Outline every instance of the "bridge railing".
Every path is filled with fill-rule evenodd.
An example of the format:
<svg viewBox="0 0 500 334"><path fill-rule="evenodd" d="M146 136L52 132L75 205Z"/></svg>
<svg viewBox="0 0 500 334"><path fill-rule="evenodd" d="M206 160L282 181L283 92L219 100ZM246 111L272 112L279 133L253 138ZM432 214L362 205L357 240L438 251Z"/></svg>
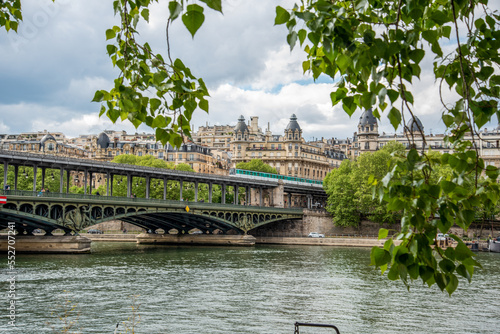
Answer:
<svg viewBox="0 0 500 334"><path fill-rule="evenodd" d="M243 208L257 208L261 210L271 211L275 210L280 211L286 210L293 213L300 213L304 210L301 208L277 208L261 206L251 205L227 204L217 203L186 201L170 200L134 197L105 196L99 195L50 192L41 192L21 190L0 190L0 194L8 197L11 196L30 197L51 198L55 198L87 200L94 202L106 202L115 201L133 203L143 203L147 204L156 203L163 204L190 205L194 205L198 208L204 208L202 207L212 208L215 206L219 207L232 208L236 207Z"/></svg>

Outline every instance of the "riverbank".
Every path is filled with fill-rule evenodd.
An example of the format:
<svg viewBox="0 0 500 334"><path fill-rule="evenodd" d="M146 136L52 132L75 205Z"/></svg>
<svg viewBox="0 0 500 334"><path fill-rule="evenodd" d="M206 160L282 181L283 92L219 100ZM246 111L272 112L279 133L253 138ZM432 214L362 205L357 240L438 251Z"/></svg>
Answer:
<svg viewBox="0 0 500 334"><path fill-rule="evenodd" d="M384 240L379 240L376 238L354 237L335 237L319 238L297 237L267 237L257 236L255 243L258 244L270 244L293 245L311 245L334 246L357 247L364 247L383 246ZM137 234L85 234L86 237L96 242L137 242ZM197 235L193 236L193 240L196 240Z"/></svg>
<svg viewBox="0 0 500 334"><path fill-rule="evenodd" d="M359 247L369 247L378 246L382 247L386 239L379 240L376 238L366 238L358 237L360 238L350 237L332 237L320 238L298 237L256 237L256 244L267 244L290 245L307 245L330 246ZM395 241L395 243L399 243L399 241Z"/></svg>

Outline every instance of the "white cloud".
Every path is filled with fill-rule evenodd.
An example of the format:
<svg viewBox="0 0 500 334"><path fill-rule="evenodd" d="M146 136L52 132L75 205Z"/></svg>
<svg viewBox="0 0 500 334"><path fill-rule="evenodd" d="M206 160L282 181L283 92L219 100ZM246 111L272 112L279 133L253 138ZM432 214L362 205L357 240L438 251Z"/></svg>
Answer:
<svg viewBox="0 0 500 334"><path fill-rule="evenodd" d="M33 131L40 131L40 129L47 129L49 132L54 131L59 131L64 133L68 137L76 137L81 134L97 134L101 132L105 129L114 130L125 130L129 133L148 131L145 128L144 131L136 130L132 124L128 122L121 123L119 120L117 124L113 124L110 120L104 117L99 118L98 113L80 115L74 118L62 121L52 120L46 121L39 119L33 120L32 125Z"/></svg>
<svg viewBox="0 0 500 334"><path fill-rule="evenodd" d="M286 26L274 26L275 5L291 9L296 0L273 1L263 0L225 0L223 4L224 14L205 9L205 23L193 40L179 18L172 24L170 37L172 57L180 57L196 76L203 77L210 90L210 115L198 110L194 116L194 125L215 124L236 124L239 115L259 117L261 127L266 128L268 122L273 133L282 134L292 114L296 114L306 139L313 137L351 137L355 131L361 111L357 111L350 119L339 105L332 107L329 96L334 84L313 83L308 75L303 76L301 64L306 54L297 46L291 53L286 42ZM105 52L105 30L117 24L118 20L113 13L111 2L60 0L23 0L24 21L19 34L0 32L0 46L5 52L0 53L1 92L0 103L1 120L0 129L14 133L39 130L64 131L69 137L90 132L97 133L112 126L134 132L134 128L128 122L115 125L103 118L98 118L99 104L90 102L96 89L110 89L117 73ZM433 58L429 54L422 62L422 80L415 82L412 89L415 99L415 113L423 121L425 128L436 133L445 129L439 118L443 109L432 69ZM156 51L166 55L165 27L168 14L168 2L159 2L150 8L150 25L141 30L140 38L148 41ZM384 114L380 124L380 132L395 132ZM453 98L454 92L443 91L446 99ZM452 44L444 48L445 52L452 49ZM151 130L141 128L141 132Z"/></svg>
<svg viewBox="0 0 500 334"><path fill-rule="evenodd" d="M0 120L0 133L9 133L10 129L9 127L2 122Z"/></svg>

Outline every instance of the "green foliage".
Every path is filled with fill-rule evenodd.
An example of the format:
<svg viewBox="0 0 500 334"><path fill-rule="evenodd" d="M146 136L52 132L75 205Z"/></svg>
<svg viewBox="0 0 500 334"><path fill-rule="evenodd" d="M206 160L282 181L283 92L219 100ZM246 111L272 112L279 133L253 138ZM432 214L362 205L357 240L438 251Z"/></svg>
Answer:
<svg viewBox="0 0 500 334"><path fill-rule="evenodd" d="M333 220L336 226L353 226L357 227L360 221L360 214L355 203L353 184L351 182L351 177L352 168L354 163L348 160L344 160L338 169L335 169L328 173L323 181L324 188L328 196L326 210L332 214Z"/></svg>
<svg viewBox="0 0 500 334"><path fill-rule="evenodd" d="M156 138L164 144L169 143L173 146L181 147L184 136L190 137L191 122L194 111L199 108L208 113L208 90L202 79L196 78L180 59L172 60L170 53L169 34L170 24L182 14L182 21L193 37L204 21L203 7L197 4L187 4L187 0L170 1L169 6L170 15L166 23L167 37L167 56L154 52L148 43L140 43L136 40L138 35L137 26L140 21L149 24L149 6L158 0L135 1L131 0L114 0L113 5L115 12L121 19L121 25L108 29L105 34L107 40L113 40L114 44L108 44L106 50L113 64L120 72L114 83L114 87L109 90L100 90L96 92L92 101L101 103L100 115L106 115L112 122L128 120L136 127L144 123L155 130ZM208 7L222 13L221 0L201 0Z"/></svg>
<svg viewBox="0 0 500 334"><path fill-rule="evenodd" d="M388 241L383 252L375 248L372 252L372 264L388 272L388 279L401 279L405 284L419 277L430 286L436 283L442 291L452 294L458 286L457 274L470 280L477 262L459 239L457 248L445 252L433 243L437 230L446 233L454 223L466 230L472 222L477 207L484 206L489 211L496 206L500 195L497 179L499 172L495 166L487 166L479 156L478 147L479 130L495 115L499 115L500 77L497 70L500 64L500 16L488 7L488 0L454 0L390 1L368 0L343 1L305 0L288 11L278 6L275 24L285 24L288 30L287 40L292 49L298 42L307 54L302 69L311 72L316 80L321 74L332 78L338 82L330 96L333 106L341 102L345 112L352 115L356 109L371 109L377 118L387 109L387 116L395 129L404 124L405 114L413 115L414 100L410 88L415 79L420 78L422 60L426 53L435 58L433 68L436 81L459 95L453 105L443 104L443 121L450 133L444 140L454 151L438 158L412 148L377 185L376 196L387 203L391 212L402 212L402 233L397 236L402 242L398 247ZM446 39L456 46L449 54L444 54L442 45ZM408 136L410 147L415 147L415 137ZM465 134L471 134L471 140L464 140ZM447 176L437 174L446 171Z"/></svg>
<svg viewBox="0 0 500 334"><path fill-rule="evenodd" d="M237 170L238 169L242 169L256 171L268 173L277 174L277 170L269 165L265 163L260 159L253 159L249 162L241 162L236 165Z"/></svg>
<svg viewBox="0 0 500 334"><path fill-rule="evenodd" d="M129 155L118 155L111 162L159 168L172 169L191 172L195 171L187 164L181 164L175 165L156 158L150 155L141 156ZM113 178L113 196L127 197L127 177L118 175ZM131 194L142 198L146 198L146 183L144 178L134 177L131 181ZM156 199L163 199L164 193L164 181L157 179L150 179L150 190L149 197ZM166 194L166 199L173 200L180 200L180 183L177 181L167 181ZM194 194L194 185L190 184L184 183L183 188L183 199L193 201L195 197ZM198 198L208 200L208 188L200 184ZM101 192L100 188L97 188L101 195L105 193L105 189Z"/></svg>
<svg viewBox="0 0 500 334"><path fill-rule="evenodd" d="M17 189L20 190L33 191L34 176L34 172L32 167L27 167L19 166L18 172ZM46 169L45 173L45 177L44 188L52 192L60 192L60 171L57 169ZM9 185L11 190L14 190L15 179L14 166L9 166L7 176L7 185ZM40 191L42 188L42 176L41 169L37 169L37 178L36 187L35 191ZM2 169L2 173L0 173L0 184L4 185L3 184L3 166ZM64 178L63 183L63 192L67 191L66 190L66 183Z"/></svg>
<svg viewBox="0 0 500 334"><path fill-rule="evenodd" d="M20 21L22 20L21 5L21 0L6 0L4 1L0 1L0 27L4 27L8 31L12 29L16 32Z"/></svg>
<svg viewBox="0 0 500 334"><path fill-rule="evenodd" d="M194 172L194 171L191 166L185 163L180 163L175 166L175 170L183 171Z"/></svg>
<svg viewBox="0 0 500 334"><path fill-rule="evenodd" d="M394 223L399 219L399 215L387 211L387 202L381 202L372 196L372 182L369 180L381 180L399 158L394 154L400 154L404 153L404 147L401 143L391 142L386 145L382 150L371 153L366 153L360 156L356 161L352 162L347 160L343 161L340 167L331 171L326 177L323 182L324 187L328 197L326 210L332 214L333 220L336 226L348 226L357 227L362 218L382 223Z"/></svg>

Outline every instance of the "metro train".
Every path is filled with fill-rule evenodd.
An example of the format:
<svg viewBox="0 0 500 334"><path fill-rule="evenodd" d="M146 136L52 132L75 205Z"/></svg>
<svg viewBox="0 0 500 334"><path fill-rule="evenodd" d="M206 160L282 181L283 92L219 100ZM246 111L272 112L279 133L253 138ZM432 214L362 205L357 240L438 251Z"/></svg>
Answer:
<svg viewBox="0 0 500 334"><path fill-rule="evenodd" d="M231 168L228 175L239 177L253 179L267 180L272 179L279 180L283 180L284 183L300 185L310 185L316 187L322 187L322 180L313 180L304 178L288 176L277 174L255 171L240 169Z"/></svg>

